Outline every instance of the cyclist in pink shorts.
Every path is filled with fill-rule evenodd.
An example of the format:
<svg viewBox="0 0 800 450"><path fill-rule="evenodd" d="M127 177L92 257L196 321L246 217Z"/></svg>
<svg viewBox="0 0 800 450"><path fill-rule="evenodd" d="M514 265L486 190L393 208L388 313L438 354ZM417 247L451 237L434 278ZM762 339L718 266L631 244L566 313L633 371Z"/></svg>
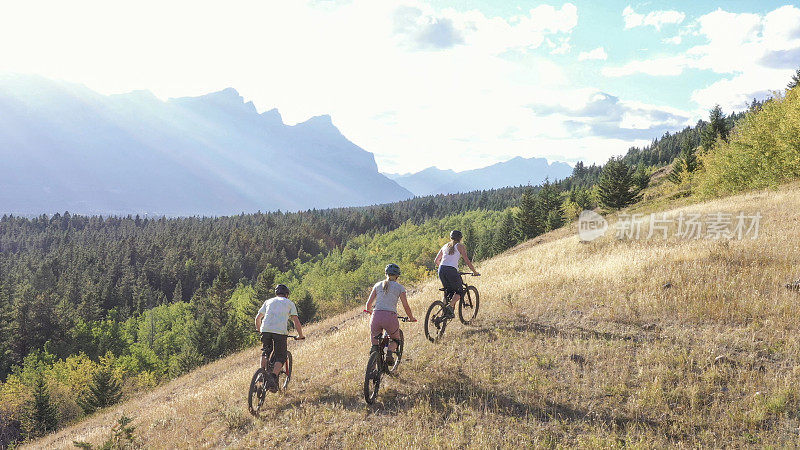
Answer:
<svg viewBox="0 0 800 450"><path fill-rule="evenodd" d="M386 364L391 367L394 363L392 353L396 351L400 337L400 328L397 313L398 298L402 303L410 322L417 322L406 299L406 290L397 280L400 275L400 268L395 264L388 264L385 269L386 279L375 284L366 303L365 311L372 314L370 325L370 337L373 348L371 350L376 350L380 342L374 336L380 336L384 329L392 339L389 345L389 353L386 359Z"/></svg>

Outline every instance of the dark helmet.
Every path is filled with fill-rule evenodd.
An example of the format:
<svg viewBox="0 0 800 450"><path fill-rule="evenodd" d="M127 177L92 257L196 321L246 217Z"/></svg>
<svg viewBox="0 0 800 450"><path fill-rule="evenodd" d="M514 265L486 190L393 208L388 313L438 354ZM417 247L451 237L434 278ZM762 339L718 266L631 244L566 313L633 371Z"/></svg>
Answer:
<svg viewBox="0 0 800 450"><path fill-rule="evenodd" d="M461 240L463 235L462 236L462 232L458 230L452 230L450 233L450 238L457 241Z"/></svg>
<svg viewBox="0 0 800 450"><path fill-rule="evenodd" d="M386 266L385 271L386 275L400 276L401 272L399 266L393 263L391 263Z"/></svg>
<svg viewBox="0 0 800 450"><path fill-rule="evenodd" d="M275 288L275 294L279 296L287 296L291 293L290 292L287 286L283 284L278 284Z"/></svg>

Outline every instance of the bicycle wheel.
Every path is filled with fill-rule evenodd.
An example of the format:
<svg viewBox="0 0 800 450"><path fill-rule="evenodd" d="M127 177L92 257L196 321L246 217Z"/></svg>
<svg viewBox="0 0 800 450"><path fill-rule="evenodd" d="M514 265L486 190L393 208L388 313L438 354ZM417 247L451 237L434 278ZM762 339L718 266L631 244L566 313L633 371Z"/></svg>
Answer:
<svg viewBox="0 0 800 450"><path fill-rule="evenodd" d="M364 397L367 404L373 404L377 396L380 385L381 371L382 371L380 358L381 356L378 351L373 351L370 355L365 373L364 386Z"/></svg>
<svg viewBox="0 0 800 450"><path fill-rule="evenodd" d="M281 390L286 390L291 379L292 373L293 363L292 356L291 352L287 351L287 360L278 376L278 385Z"/></svg>
<svg viewBox="0 0 800 450"><path fill-rule="evenodd" d="M447 321L445 318L445 304L441 301L435 301L429 307L425 317L424 330L426 338L431 342L434 342L442 336L447 325Z"/></svg>
<svg viewBox="0 0 800 450"><path fill-rule="evenodd" d="M466 291L464 297L459 301L458 310L459 318L462 323L466 325L471 323L471 322L477 315L479 307L479 295L477 289L473 286L469 286Z"/></svg>
<svg viewBox="0 0 800 450"><path fill-rule="evenodd" d="M259 368L254 374L250 386L248 396L248 408L251 414L258 415L259 412L265 400L267 389L266 384L267 382L266 377L267 373L263 368Z"/></svg>
<svg viewBox="0 0 800 450"><path fill-rule="evenodd" d="M400 337L398 347L395 353L394 364L390 367L388 367L388 373L394 373L397 369L400 364L401 359L404 345L404 338L402 330L400 330Z"/></svg>

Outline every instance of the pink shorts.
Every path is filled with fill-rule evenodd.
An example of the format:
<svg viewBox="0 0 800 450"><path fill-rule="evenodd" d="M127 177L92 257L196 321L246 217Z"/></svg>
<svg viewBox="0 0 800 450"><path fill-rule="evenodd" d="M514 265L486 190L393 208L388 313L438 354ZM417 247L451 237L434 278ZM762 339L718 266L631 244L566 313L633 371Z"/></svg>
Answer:
<svg viewBox="0 0 800 450"><path fill-rule="evenodd" d="M379 340L374 338L376 336L380 336L383 330L386 330L390 337L396 339L400 339L400 328L397 313L391 311L379 310L375 310L372 314L370 324L370 333L372 345L379 345Z"/></svg>

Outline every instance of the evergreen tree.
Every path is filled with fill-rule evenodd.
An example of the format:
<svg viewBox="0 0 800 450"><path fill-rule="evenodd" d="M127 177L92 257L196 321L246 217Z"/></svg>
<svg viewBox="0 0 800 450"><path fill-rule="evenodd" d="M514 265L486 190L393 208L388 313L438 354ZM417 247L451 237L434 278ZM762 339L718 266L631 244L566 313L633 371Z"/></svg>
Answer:
<svg viewBox="0 0 800 450"><path fill-rule="evenodd" d="M500 232L495 238L495 243L502 242L501 248L510 239L514 241L523 241L539 235L544 231L537 197L532 188L528 187L523 193L520 199L519 208L516 217L516 230L512 229L507 236L500 236ZM496 253L502 252L513 244L503 248ZM505 225L505 220L501 226L501 231Z"/></svg>
<svg viewBox="0 0 800 450"><path fill-rule="evenodd" d="M313 319L317 312L317 307L310 293L306 292L302 298L297 302L298 314L301 323L305 324L309 322Z"/></svg>
<svg viewBox="0 0 800 450"><path fill-rule="evenodd" d="M680 155L675 159L672 170L668 176L668 180L674 183L678 184L682 182L684 175L694 172L697 168L699 163L698 162L695 151L688 142L684 142Z"/></svg>
<svg viewBox="0 0 800 450"><path fill-rule="evenodd" d="M34 386L32 412L32 421L34 425L35 434L45 434L56 429L58 423L56 407L51 402L50 395L45 382L44 376L41 373L36 379Z"/></svg>
<svg viewBox="0 0 800 450"><path fill-rule="evenodd" d="M562 202L561 197L557 189L547 179L542 186L538 194L538 198L539 208L542 219L542 227L544 231L550 231L559 228L563 223L563 219Z"/></svg>
<svg viewBox="0 0 800 450"><path fill-rule="evenodd" d="M100 409L116 404L122 398L122 387L119 381L115 378L109 365L104 364L93 374L91 382L84 394L77 402L86 414L90 414Z"/></svg>
<svg viewBox="0 0 800 450"><path fill-rule="evenodd" d="M787 85L787 89L791 89L795 88L799 83L800 85L800 68L798 68L795 73L795 74L792 75L790 83Z"/></svg>
<svg viewBox="0 0 800 450"><path fill-rule="evenodd" d="M650 176L647 171L647 170L643 164L639 164L633 176L633 181L638 190L642 190L646 189L649 185L650 181Z"/></svg>
<svg viewBox="0 0 800 450"><path fill-rule="evenodd" d="M507 213L502 221L500 226L495 234L493 254L498 254L514 246L518 242L515 236L515 222L514 217L511 213Z"/></svg>
<svg viewBox="0 0 800 450"><path fill-rule="evenodd" d="M182 281L178 280L173 291L172 300L174 302L178 302L183 301L183 288Z"/></svg>
<svg viewBox="0 0 800 450"><path fill-rule="evenodd" d="M277 269L268 263L263 271L259 275L254 286L254 294L251 303L251 308L254 316L265 301L275 296L274 295L275 280L278 273Z"/></svg>
<svg viewBox="0 0 800 450"><path fill-rule="evenodd" d="M602 204L611 209L621 209L639 200L639 193L633 182L630 169L621 159L615 158L611 158L604 167L599 182L599 196Z"/></svg>
<svg viewBox="0 0 800 450"><path fill-rule="evenodd" d="M704 129L702 133L701 140L702 145L705 150L710 150L714 145L718 138L726 142L728 141L729 127L725 117L719 105L716 105L710 112L709 116L710 122Z"/></svg>

